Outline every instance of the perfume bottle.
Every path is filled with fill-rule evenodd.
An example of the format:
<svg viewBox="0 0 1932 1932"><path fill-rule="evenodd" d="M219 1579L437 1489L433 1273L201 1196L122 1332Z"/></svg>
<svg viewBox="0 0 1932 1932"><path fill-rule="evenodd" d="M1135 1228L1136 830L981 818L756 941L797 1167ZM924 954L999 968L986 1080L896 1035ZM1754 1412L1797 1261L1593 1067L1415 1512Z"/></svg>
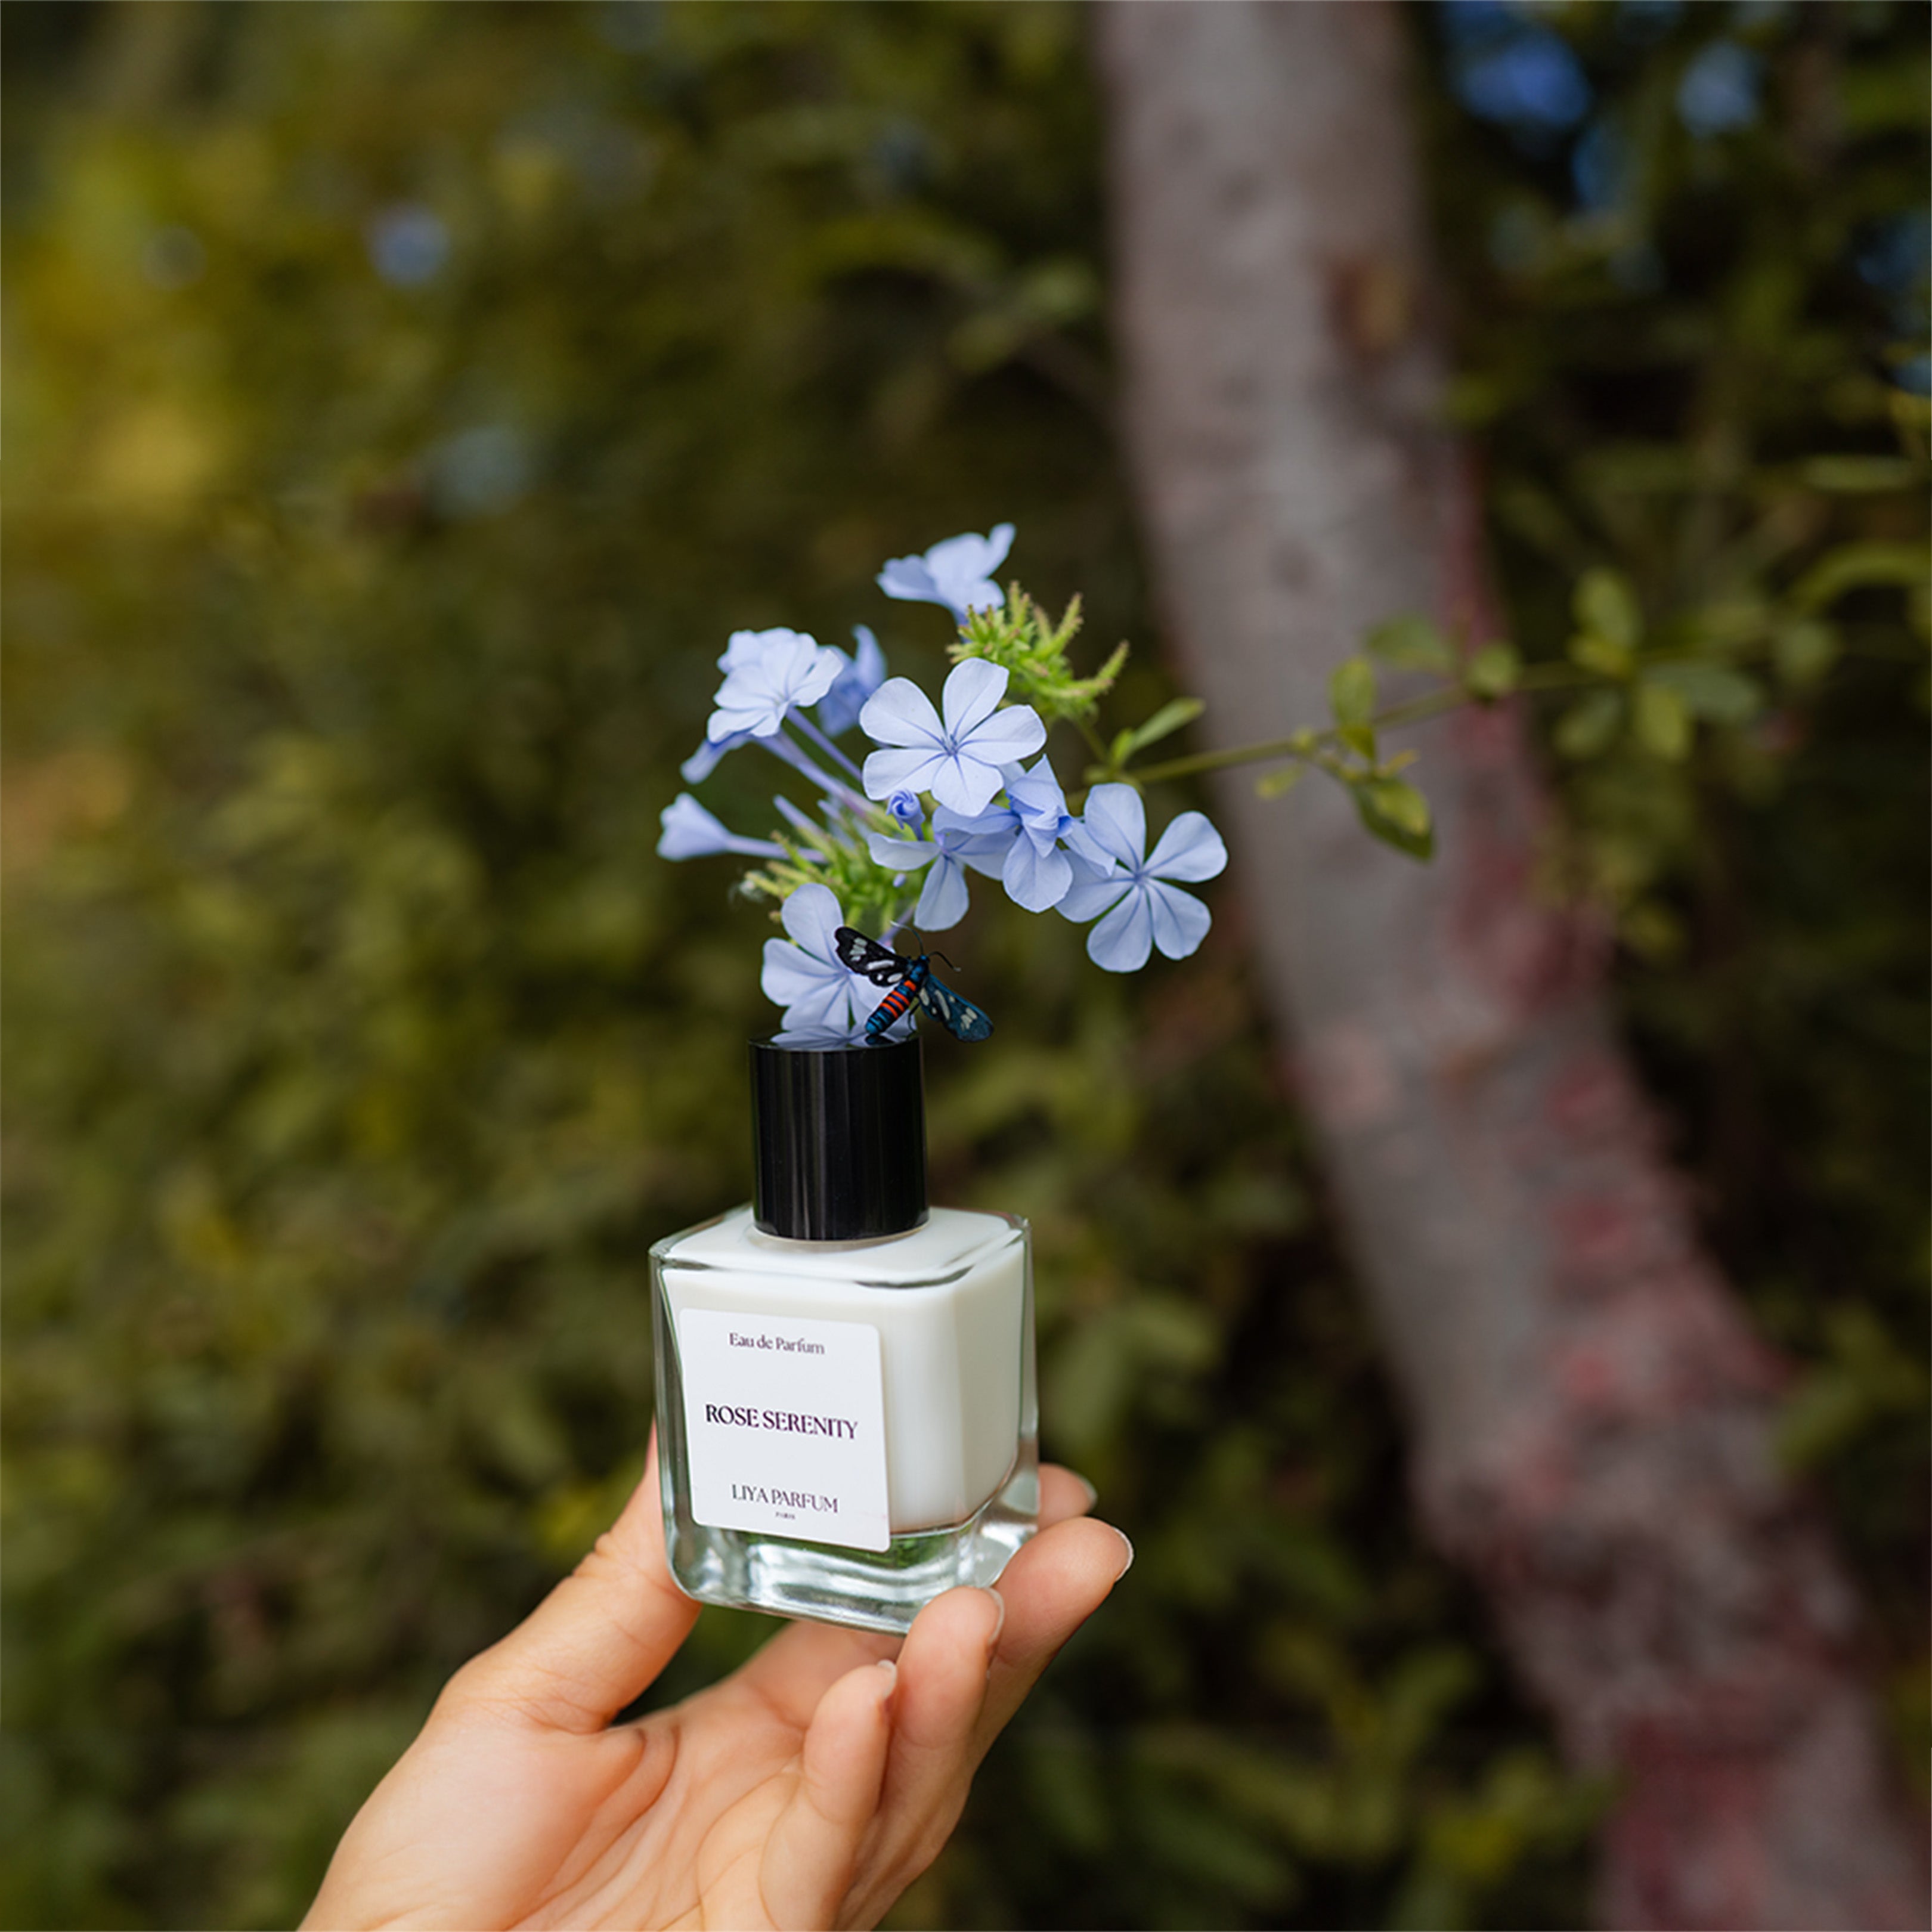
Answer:
<svg viewBox="0 0 1932 1932"><path fill-rule="evenodd" d="M924 1603L954 1586L991 1584L1037 1525L1038 1483L1030 1240L1026 1223L1014 1216L927 1207L921 1049L917 1034L875 1042L788 1032L751 1043L755 1186L752 1203L661 1241L652 1249L661 1476L670 1567L680 1587L700 1600L902 1633Z"/></svg>

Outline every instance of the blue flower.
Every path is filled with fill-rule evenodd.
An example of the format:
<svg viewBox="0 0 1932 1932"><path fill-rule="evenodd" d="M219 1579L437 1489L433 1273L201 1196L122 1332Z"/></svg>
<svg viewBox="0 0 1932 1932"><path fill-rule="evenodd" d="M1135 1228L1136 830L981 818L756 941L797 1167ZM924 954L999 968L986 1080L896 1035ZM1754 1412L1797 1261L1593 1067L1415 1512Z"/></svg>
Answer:
<svg viewBox="0 0 1932 1932"><path fill-rule="evenodd" d="M1682 72L1676 99L1680 119L1694 136L1706 136L1730 131L1750 124L1757 116L1760 70L1758 59L1750 50L1734 40L1718 40L1705 46Z"/></svg>
<svg viewBox="0 0 1932 1932"><path fill-rule="evenodd" d="M1184 812L1168 826L1151 855L1144 856L1146 828L1144 803L1133 787L1106 783L1092 790L1072 856L1074 880L1058 909L1076 923L1098 919L1087 944L1090 956L1106 970L1129 973L1144 967L1155 946L1168 958L1185 958L1198 948L1209 928L1211 917L1205 905L1168 880L1201 881L1217 875L1226 865L1226 844L1206 818L1198 812Z"/></svg>
<svg viewBox="0 0 1932 1932"><path fill-rule="evenodd" d="M990 575L1006 558L1015 536L1014 525L1002 523L984 537L968 532L934 544L922 556L906 556L889 561L875 580L886 595L902 600L933 602L950 609L962 623L971 610L1000 606L1004 596Z"/></svg>
<svg viewBox="0 0 1932 1932"><path fill-rule="evenodd" d="M793 708L815 704L824 698L839 674L843 661L842 653L819 646L812 637L782 628L758 632L736 632L719 664L728 673L715 698L706 737L714 745L738 734L762 739L773 737Z"/></svg>
<svg viewBox="0 0 1932 1932"><path fill-rule="evenodd" d="M818 722L826 733L836 737L856 723L865 702L880 686L886 676L885 658L874 634L868 626L854 626L856 652L850 660L833 647L842 668L818 709Z"/></svg>
<svg viewBox="0 0 1932 1932"><path fill-rule="evenodd" d="M934 814L932 839L898 838L874 832L868 844L874 862L897 874L930 867L912 922L923 931L944 931L958 923L969 908L965 866L988 874L997 872L1011 839L1004 812L968 817L941 806Z"/></svg>
<svg viewBox="0 0 1932 1932"><path fill-rule="evenodd" d="M1048 760L1043 758L1028 771L1014 764L1003 773L1015 834L1005 855L1000 877L1009 896L1024 910L1039 913L1058 905L1074 881L1073 865L1059 845L1064 839L1082 850L1084 837L1078 821L1066 812L1064 794ZM1105 854L1092 848L1088 854L1097 868L1107 863Z"/></svg>
<svg viewBox="0 0 1932 1932"><path fill-rule="evenodd" d="M398 286L416 287L431 281L443 267L450 252L450 237L446 225L432 210L418 202L404 202L386 208L369 224L365 239L370 260L382 278Z"/></svg>
<svg viewBox="0 0 1932 1932"><path fill-rule="evenodd" d="M1562 130L1584 120L1592 105L1592 91L1577 56L1559 34L1526 23L1463 55L1454 64L1454 86L1467 106L1480 117L1528 130Z"/></svg>
<svg viewBox="0 0 1932 1932"><path fill-rule="evenodd" d="M916 794L902 790L893 793L886 802L887 812L916 838L922 835L925 824L925 814Z"/></svg>
<svg viewBox="0 0 1932 1932"><path fill-rule="evenodd" d="M849 970L838 958L833 934L844 920L837 899L829 887L814 884L799 887L784 902L780 917L790 939L765 941L760 985L765 996L782 1009L784 1028L848 1033L864 1022L887 991Z"/></svg>
<svg viewBox="0 0 1932 1932"><path fill-rule="evenodd" d="M954 668L942 689L943 720L925 694L908 679L891 678L867 701L860 714L860 725L874 742L891 748L872 753L865 763L863 782L868 797L881 800L898 791L930 792L939 803L968 816L982 812L1004 782L1001 767L1030 755L1043 745L1046 728L1030 706L996 709L1008 683L1008 670L982 659L970 658Z"/></svg>
<svg viewBox="0 0 1932 1932"><path fill-rule="evenodd" d="M688 794L681 794L662 812L658 855L676 861L728 852L764 858L784 858L784 849L772 842L735 836Z"/></svg>

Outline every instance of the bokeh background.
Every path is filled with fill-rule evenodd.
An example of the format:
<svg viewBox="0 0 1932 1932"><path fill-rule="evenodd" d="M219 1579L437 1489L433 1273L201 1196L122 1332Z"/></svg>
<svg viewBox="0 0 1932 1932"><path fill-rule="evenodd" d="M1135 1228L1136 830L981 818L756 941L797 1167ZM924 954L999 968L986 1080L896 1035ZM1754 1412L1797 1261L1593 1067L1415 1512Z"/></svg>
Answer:
<svg viewBox="0 0 1932 1932"><path fill-rule="evenodd" d="M1124 716L1168 696L1122 472L1107 330L1100 98L1078 7L1031 4L43 4L6 8L6 1593L0 1916L13 1926L259 1926L298 1917L337 1836L448 1673L522 1612L586 1547L635 1480L651 1407L644 1252L652 1240L740 1198L747 1177L741 1042L758 1022L760 914L729 898L730 870L653 855L734 628L878 629L896 668L930 674L946 621L870 582L891 556L1006 518L1019 525L1011 570L1055 607L1078 590L1097 645L1136 643ZM1579 876L1618 932L1627 1036L1673 1124L1712 1241L1762 1328L1798 1364L1783 1445L1822 1486L1864 1591L1903 1774L1922 1781L1925 1624L1925 14L1922 7L1716 4L1421 10L1408 21L1459 368L1454 390L1483 464L1492 542L1526 652L1560 652L1570 585L1592 562L1642 576L1696 515L1699 477L1736 465L1792 541L1863 547L1864 587L1775 670L1760 705L1658 774L1552 748ZM1207 947L1127 984L1097 974L1058 920L982 915L968 929L974 992L999 1016L1000 1043L980 1056L935 1052L935 1192L1034 1219L1050 1452L1088 1471L1139 1550L1130 1584L1064 1657L986 1766L965 1825L894 1922L954 1927L1579 1924L1606 1792L1569 1773L1513 1690L1478 1603L1411 1524L1401 1423L1250 984L1240 904L1225 881ZM766 1634L761 1620L709 1610L662 1694L704 1682ZM724 766L706 796L759 829L760 774Z"/></svg>

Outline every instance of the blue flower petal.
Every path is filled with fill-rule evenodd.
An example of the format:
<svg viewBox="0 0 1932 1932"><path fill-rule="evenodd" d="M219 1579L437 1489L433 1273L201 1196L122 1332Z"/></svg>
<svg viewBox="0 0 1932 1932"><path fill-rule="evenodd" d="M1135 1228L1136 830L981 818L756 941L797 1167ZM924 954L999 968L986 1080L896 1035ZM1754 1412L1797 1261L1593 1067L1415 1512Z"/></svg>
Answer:
<svg viewBox="0 0 1932 1932"><path fill-rule="evenodd" d="M898 838L874 831L868 835L868 850L874 863L896 874L915 870L929 863L940 852L940 846L932 841Z"/></svg>
<svg viewBox="0 0 1932 1932"><path fill-rule="evenodd" d="M1153 946L1153 925L1144 889L1130 890L1120 904L1096 924L1090 933L1087 947L1090 957L1105 970L1117 973L1136 971L1147 964Z"/></svg>
<svg viewBox="0 0 1932 1932"><path fill-rule="evenodd" d="M1210 927L1212 917L1207 907L1197 898L1159 881L1150 880L1144 890L1150 914L1154 944L1165 956L1174 960L1189 957L1198 948Z"/></svg>
<svg viewBox="0 0 1932 1932"><path fill-rule="evenodd" d="M1070 856L1073 880L1056 908L1064 917L1078 924L1096 918L1116 904L1135 885L1132 874L1108 866L1095 866L1076 852Z"/></svg>
<svg viewBox="0 0 1932 1932"><path fill-rule="evenodd" d="M834 934L844 919L836 896L825 886L813 884L799 887L786 898L781 909L781 922L795 943L823 959L836 964Z"/></svg>
<svg viewBox="0 0 1932 1932"><path fill-rule="evenodd" d="M953 856L943 853L929 871L914 919L916 926L928 932L944 931L958 923L968 910L968 890L963 868Z"/></svg>
<svg viewBox="0 0 1932 1932"><path fill-rule="evenodd" d="M830 736L837 736L854 724L865 703L884 681L886 673L884 656L873 632L861 624L854 627L858 650L851 659L838 652L842 669L818 708L819 727Z"/></svg>
<svg viewBox="0 0 1932 1932"><path fill-rule="evenodd" d="M736 836L688 794L680 794L661 815L661 836L656 850L659 856L675 861L727 853L764 858L784 856L784 848L772 842Z"/></svg>
<svg viewBox="0 0 1932 1932"><path fill-rule="evenodd" d="M882 800L902 790L916 794L932 790L935 777L948 763L946 754L940 749L914 747L878 750L867 756L861 779L868 797Z"/></svg>
<svg viewBox="0 0 1932 1932"><path fill-rule="evenodd" d="M902 599L932 602L950 609L962 623L971 610L1000 606L1004 596L990 575L1006 558L1013 539L1014 526L1004 523L983 537L970 532L934 544L923 556L893 559L880 572L877 581L886 594Z"/></svg>
<svg viewBox="0 0 1932 1932"><path fill-rule="evenodd" d="M889 596L906 601L927 601L946 604L948 600L940 595L924 557L909 556L888 561L875 579L880 588Z"/></svg>
<svg viewBox="0 0 1932 1932"><path fill-rule="evenodd" d="M1145 806L1139 793L1130 784L1113 783L1096 785L1088 794L1084 818L1084 830L1112 860L1135 871L1143 863L1145 836Z"/></svg>
<svg viewBox="0 0 1932 1932"><path fill-rule="evenodd" d="M748 733L762 740L776 735L791 709L816 704L837 678L843 661L840 652L819 646L809 635L779 629L759 633L736 633L721 664L730 668L713 700L716 706L707 726L707 738L717 741L733 733Z"/></svg>
<svg viewBox="0 0 1932 1932"><path fill-rule="evenodd" d="M1181 814L1166 829L1146 862L1144 871L1151 878L1197 882L1217 876L1226 867L1227 850L1221 836L1204 815L1196 811Z"/></svg>
<svg viewBox="0 0 1932 1932"><path fill-rule="evenodd" d="M886 680L866 703L859 715L861 728L876 743L896 747L922 746L937 750L944 742L944 734L940 716L925 692L909 679L896 677Z"/></svg>
<svg viewBox="0 0 1932 1932"><path fill-rule="evenodd" d="M1002 884L1013 902L1029 912L1042 912L1061 904L1073 882L1073 865L1066 854L1052 848L1042 853L1030 837L1016 836L1008 850L1002 872Z"/></svg>
<svg viewBox="0 0 1932 1932"><path fill-rule="evenodd" d="M687 783L696 784L706 778L726 754L750 740L749 732L734 733L716 742L708 738L681 766L681 774Z"/></svg>
<svg viewBox="0 0 1932 1932"><path fill-rule="evenodd" d="M849 970L837 957L833 935L843 919L836 896L826 886L812 884L800 888L786 898L780 918L791 939L766 940L760 984L766 996L783 1008L786 1028L849 1029L867 1018L885 992Z"/></svg>
<svg viewBox="0 0 1932 1932"><path fill-rule="evenodd" d="M956 742L963 742L980 730L995 712L1008 685L1010 675L1006 668L976 657L961 662L949 674L942 690L941 709L945 735Z"/></svg>

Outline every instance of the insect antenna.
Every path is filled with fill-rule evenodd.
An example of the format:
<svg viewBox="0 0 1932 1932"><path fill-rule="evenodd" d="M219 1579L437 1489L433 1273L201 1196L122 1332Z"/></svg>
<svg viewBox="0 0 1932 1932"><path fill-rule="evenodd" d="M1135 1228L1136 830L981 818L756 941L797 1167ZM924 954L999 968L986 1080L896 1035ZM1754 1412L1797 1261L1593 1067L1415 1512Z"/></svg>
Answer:
<svg viewBox="0 0 1932 1932"><path fill-rule="evenodd" d="M959 970L956 962L942 951L930 944L916 926L910 928L919 944L922 952L929 956L940 958L956 971Z"/></svg>

